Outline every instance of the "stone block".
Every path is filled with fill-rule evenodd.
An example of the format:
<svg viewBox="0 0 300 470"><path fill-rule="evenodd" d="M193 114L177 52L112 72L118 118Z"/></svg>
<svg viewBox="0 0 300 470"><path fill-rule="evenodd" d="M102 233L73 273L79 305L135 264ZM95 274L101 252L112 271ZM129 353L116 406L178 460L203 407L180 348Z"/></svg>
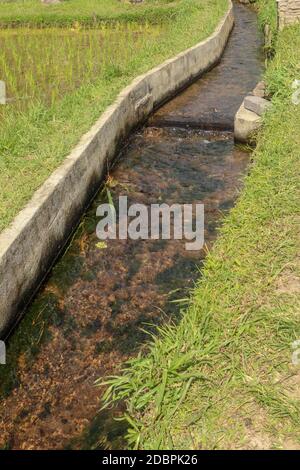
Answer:
<svg viewBox="0 0 300 470"><path fill-rule="evenodd" d="M251 111L255 113L259 116L262 116L271 106L271 102L265 99L258 96L247 96L244 101L244 106L246 110Z"/></svg>
<svg viewBox="0 0 300 470"><path fill-rule="evenodd" d="M255 131L261 127L262 121L261 117L255 113L246 109L243 102L236 115L234 126L234 132L235 140L242 143L251 143L251 137Z"/></svg>

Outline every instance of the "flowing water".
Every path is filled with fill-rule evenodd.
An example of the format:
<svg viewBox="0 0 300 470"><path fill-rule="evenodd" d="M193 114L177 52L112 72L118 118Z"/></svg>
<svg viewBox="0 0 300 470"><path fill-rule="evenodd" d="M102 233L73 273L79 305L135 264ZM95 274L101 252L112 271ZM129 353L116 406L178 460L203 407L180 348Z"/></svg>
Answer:
<svg viewBox="0 0 300 470"><path fill-rule="evenodd" d="M234 116L245 95L253 89L262 74L261 40L255 13L244 6L235 5L236 24L220 64L155 113L144 127L132 135L117 159L108 179L111 195L116 203L119 195L128 196L128 203L205 203L205 248L200 251L185 251L185 240L109 240L106 247L96 238L96 207L106 199L101 190L81 223L67 251L57 264L10 341L6 373L1 375L0 432L0 446L17 449L102 448L123 448L124 427L114 421L110 412L98 414L100 391L93 386L94 380L117 371L124 362L140 350L147 336L144 330L154 330L152 326L179 319L181 304L175 301L185 298L199 276L202 263L207 251L213 245L221 219L233 205L239 192L249 159L249 154L234 145L232 132Z"/></svg>

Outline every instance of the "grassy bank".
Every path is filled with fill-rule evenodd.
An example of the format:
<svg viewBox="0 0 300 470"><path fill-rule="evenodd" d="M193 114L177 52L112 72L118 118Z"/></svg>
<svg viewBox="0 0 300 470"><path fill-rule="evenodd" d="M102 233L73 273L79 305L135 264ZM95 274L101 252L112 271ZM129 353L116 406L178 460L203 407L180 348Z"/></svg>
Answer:
<svg viewBox="0 0 300 470"><path fill-rule="evenodd" d="M275 37L277 33L277 25L278 21L277 14L277 6L276 1L270 0L256 0L255 4L259 12L259 21L261 26L264 27L265 25L269 25L271 30Z"/></svg>
<svg viewBox="0 0 300 470"><path fill-rule="evenodd" d="M170 8L169 15L176 10L176 17L171 21L164 22L164 16L160 17L159 24L155 26L120 23L112 29L106 25L97 30L87 30L78 25L70 30L52 29L37 31L26 28L0 32L3 47L0 52L0 78L8 83L9 103L1 108L0 120L0 231L7 226L36 190L59 164L105 109L113 101L124 86L131 82L133 78L211 34L228 6L227 0L180 0L173 2L149 0L146 4ZM122 11L128 7L119 2L111 2L114 8ZM70 1L56 8L64 8L76 2ZM0 20L4 13L1 9L8 7L4 2L0 9ZM105 4L99 0L99 8Z"/></svg>
<svg viewBox="0 0 300 470"><path fill-rule="evenodd" d="M279 33L276 44L276 56L265 72L269 90L273 95L273 109L265 117L264 129L258 137L258 144L243 191L236 206L225 221L213 250L208 256L201 277L192 295L190 304L178 326L170 326L160 329L144 354L131 361L120 378L113 379L106 393L106 400L125 400L127 404L127 418L130 424L128 439L131 446L149 449L159 449L300 448L300 366L292 364L292 354L297 355L292 346L293 342L300 339L300 317L299 206L300 184L299 168L300 146L300 106L292 103L292 82L300 76L300 26L294 26ZM262 5L261 16L267 18L268 13Z"/></svg>
<svg viewBox="0 0 300 470"><path fill-rule="evenodd" d="M162 18L169 21L176 18L180 11L182 0L146 0L140 5L133 5L125 0L72 0L64 1L59 4L48 5L42 4L40 0L0 0L0 28L25 26L36 27L58 26L62 27L71 26L77 23L84 25L95 26L101 23L132 22L138 21L142 23L149 22L153 23L160 22Z"/></svg>

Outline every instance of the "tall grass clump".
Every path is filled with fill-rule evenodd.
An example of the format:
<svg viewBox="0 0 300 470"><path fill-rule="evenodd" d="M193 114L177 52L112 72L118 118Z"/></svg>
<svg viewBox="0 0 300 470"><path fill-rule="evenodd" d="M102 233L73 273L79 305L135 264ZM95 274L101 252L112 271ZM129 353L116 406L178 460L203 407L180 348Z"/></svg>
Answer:
<svg viewBox="0 0 300 470"><path fill-rule="evenodd" d="M258 8L259 12L259 21L262 27L263 26L268 25L272 28L271 29L275 36L277 32L278 21L277 14L277 4L276 0L256 0L256 4Z"/></svg>

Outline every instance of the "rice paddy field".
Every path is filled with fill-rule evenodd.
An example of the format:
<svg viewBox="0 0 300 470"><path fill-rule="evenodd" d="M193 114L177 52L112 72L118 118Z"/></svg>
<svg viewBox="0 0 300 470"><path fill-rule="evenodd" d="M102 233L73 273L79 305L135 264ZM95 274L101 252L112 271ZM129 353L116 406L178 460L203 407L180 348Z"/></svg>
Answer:
<svg viewBox="0 0 300 470"><path fill-rule="evenodd" d="M33 193L59 164L117 95L133 78L170 57L202 40L213 32L228 5L227 0L147 0L140 6L117 0L71 0L55 5L44 5L38 0L1 0L0 6L0 79L6 86L6 104L0 106L0 231L9 225L17 213L29 200Z"/></svg>
<svg viewBox="0 0 300 470"><path fill-rule="evenodd" d="M48 105L55 104L64 94L74 91L82 85L93 82L100 76L108 73L119 74L133 58L144 49L148 42L155 41L160 37L161 26L140 25L132 23L123 25L118 22L113 28L103 25L96 29L82 29L79 24L75 28L63 29L37 29L23 28L15 30L11 29L0 32L1 47L0 56L0 63L1 77L6 83L8 106L0 109L2 119L13 110L23 111L29 108L35 100Z"/></svg>
<svg viewBox="0 0 300 470"><path fill-rule="evenodd" d="M56 26L60 27L71 26L76 22L94 27L104 22L112 24L118 21L127 22L142 22L149 21L154 24L160 21L173 21L181 14L184 7L182 0L145 0L142 4L134 6L127 0L61 0L61 4L43 5L40 0L0 0L0 9L1 13L0 22L1 27L17 27L27 25L33 27L39 27Z"/></svg>

